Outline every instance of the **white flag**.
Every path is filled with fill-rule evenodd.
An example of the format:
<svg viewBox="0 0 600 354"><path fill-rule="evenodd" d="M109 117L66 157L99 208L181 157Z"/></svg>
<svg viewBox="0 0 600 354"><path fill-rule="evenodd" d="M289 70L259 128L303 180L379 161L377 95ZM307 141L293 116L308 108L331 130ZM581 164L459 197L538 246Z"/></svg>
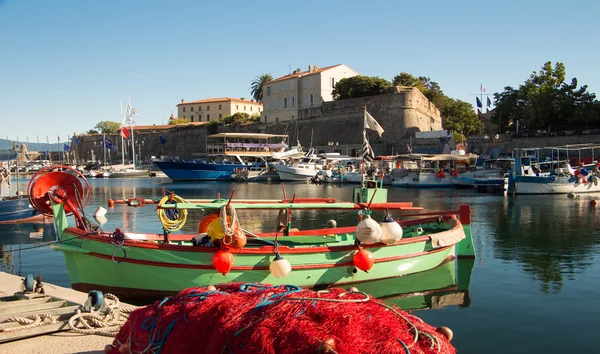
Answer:
<svg viewBox="0 0 600 354"><path fill-rule="evenodd" d="M128 104L126 112L126 118L125 120L127 124L134 125L135 123L132 116L135 115L139 114L138 113L137 109L136 109L129 104Z"/></svg>
<svg viewBox="0 0 600 354"><path fill-rule="evenodd" d="M378 134L381 138L381 136L384 131L384 130L374 118L365 110L364 115L364 127L365 129L369 129L377 131Z"/></svg>

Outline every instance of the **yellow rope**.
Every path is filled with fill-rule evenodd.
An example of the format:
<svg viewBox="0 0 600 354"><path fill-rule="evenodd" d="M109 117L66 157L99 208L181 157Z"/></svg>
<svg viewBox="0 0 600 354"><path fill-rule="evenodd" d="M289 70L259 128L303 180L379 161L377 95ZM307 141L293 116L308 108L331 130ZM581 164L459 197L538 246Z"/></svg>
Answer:
<svg viewBox="0 0 600 354"><path fill-rule="evenodd" d="M170 231L176 231L180 229L184 226L187 219L187 209L178 209L177 219L171 220L166 213L169 210L176 210L174 209L162 209L162 206L169 203L165 203L171 199L177 203L186 203L187 201L180 197L175 195L171 196L166 196L161 199L158 205L157 212L158 217L165 230Z"/></svg>

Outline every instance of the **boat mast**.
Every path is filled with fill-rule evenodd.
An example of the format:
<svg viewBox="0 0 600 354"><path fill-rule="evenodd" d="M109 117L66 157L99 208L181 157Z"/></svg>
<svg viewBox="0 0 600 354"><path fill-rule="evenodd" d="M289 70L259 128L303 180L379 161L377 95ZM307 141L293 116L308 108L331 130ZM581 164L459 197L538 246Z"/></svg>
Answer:
<svg viewBox="0 0 600 354"><path fill-rule="evenodd" d="M125 163L125 146L124 141L125 141L123 136L121 133L122 143L122 164L124 167ZM125 118L123 113L122 102L122 95L120 98L120 116L122 120L122 126L125 127Z"/></svg>
<svg viewBox="0 0 600 354"><path fill-rule="evenodd" d="M105 133L103 133L103 140L104 144L103 149L103 167L107 166L106 165L106 143L107 145Z"/></svg>
<svg viewBox="0 0 600 354"><path fill-rule="evenodd" d="M135 150L134 129L132 114L133 116L133 109L131 105L131 101L129 96L128 103L128 112L127 112L130 125L131 133L132 153L132 158L133 168L136 168L135 157Z"/></svg>

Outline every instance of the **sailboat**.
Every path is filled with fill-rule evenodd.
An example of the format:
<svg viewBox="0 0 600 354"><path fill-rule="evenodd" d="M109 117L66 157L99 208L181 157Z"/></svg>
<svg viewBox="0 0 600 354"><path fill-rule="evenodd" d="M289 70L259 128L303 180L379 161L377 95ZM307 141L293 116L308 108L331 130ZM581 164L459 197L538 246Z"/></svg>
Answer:
<svg viewBox="0 0 600 354"><path fill-rule="evenodd" d="M116 178L145 177L149 177L150 173L149 169L136 169L135 155L134 124L133 116L138 114L137 110L132 106L130 100L129 101L125 115L123 118L122 128L120 129L120 133L122 140L122 164L117 166L112 166L111 171L111 177ZM125 139L128 139L131 138L132 154L132 164L126 165L125 162ZM125 126L129 124L129 129Z"/></svg>

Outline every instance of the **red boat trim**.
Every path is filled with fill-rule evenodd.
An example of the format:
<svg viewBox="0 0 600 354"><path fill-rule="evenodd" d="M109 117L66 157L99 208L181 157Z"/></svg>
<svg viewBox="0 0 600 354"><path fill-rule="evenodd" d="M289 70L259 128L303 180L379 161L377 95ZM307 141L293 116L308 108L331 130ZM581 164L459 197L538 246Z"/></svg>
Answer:
<svg viewBox="0 0 600 354"><path fill-rule="evenodd" d="M147 249L155 249L186 252L217 253L221 248L211 247L199 247L165 244L160 244L153 242L147 242L140 240L134 240L128 239L123 246ZM356 245L291 248L283 245L278 246L280 254L308 254L330 252L342 252L356 249ZM422 236L404 238L393 245L386 245L379 243L360 246L367 249L371 248L392 247L402 245L429 241L430 237L427 234ZM67 228L66 232L83 240L87 240L99 242L110 243L110 238L98 234L92 235L88 235L84 231L77 228ZM244 248L240 250L230 250L234 254L273 254L273 246L267 245L259 248ZM346 227L342 228L336 228L312 230L312 234L318 236L318 232L323 235L337 233L344 233L355 230L355 227ZM400 223L405 226L435 221L437 217L414 220L408 220ZM444 232L455 231L462 229L462 224L453 216L443 218L446 220L456 220L456 226ZM188 235L189 239L191 239L192 235ZM162 235L156 235L161 237L162 240Z"/></svg>
<svg viewBox="0 0 600 354"><path fill-rule="evenodd" d="M115 261L120 261L120 262L152 266L187 269L214 269L213 264L191 264L171 263L143 260L130 258L114 257ZM410 258L414 258L439 252L445 251L454 246L454 244L437 249L405 255L404 255L375 259L374 263L381 263L393 261ZM297 265L292 266L292 270L321 269L340 267L354 266L353 261L348 261L344 262L323 264ZM270 266L233 266L231 271L264 270L268 270ZM109 260L113 259L111 255L110 255L91 252L86 254L90 256Z"/></svg>

